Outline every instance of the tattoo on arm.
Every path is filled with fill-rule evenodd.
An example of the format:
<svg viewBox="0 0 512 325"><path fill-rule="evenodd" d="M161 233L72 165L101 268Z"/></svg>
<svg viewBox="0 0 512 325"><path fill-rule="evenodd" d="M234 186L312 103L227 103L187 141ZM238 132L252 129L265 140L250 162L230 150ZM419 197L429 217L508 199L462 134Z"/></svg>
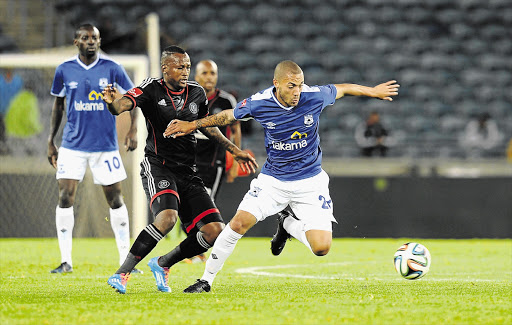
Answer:
<svg viewBox="0 0 512 325"><path fill-rule="evenodd" d="M229 110L225 110L217 114L212 115L198 120L196 120L196 125L197 129L202 128L208 127L223 126L231 124L235 121L236 121L233 114L233 110L231 109Z"/></svg>
<svg viewBox="0 0 512 325"><path fill-rule="evenodd" d="M201 128L200 131L206 135L209 139L213 139L214 140L224 147L225 149L231 153L234 153L235 149L237 148L235 144L225 137L220 130L216 127L208 127L206 128Z"/></svg>

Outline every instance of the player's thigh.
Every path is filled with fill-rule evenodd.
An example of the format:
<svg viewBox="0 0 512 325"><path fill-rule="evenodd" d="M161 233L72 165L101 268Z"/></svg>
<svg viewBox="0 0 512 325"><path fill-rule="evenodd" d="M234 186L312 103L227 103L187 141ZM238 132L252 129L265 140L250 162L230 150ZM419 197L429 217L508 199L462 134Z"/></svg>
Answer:
<svg viewBox="0 0 512 325"><path fill-rule="evenodd" d="M80 182L82 181L86 171L88 159L88 153L69 149L61 147L59 151L57 162L56 180L64 179L77 180Z"/></svg>
<svg viewBox="0 0 512 325"><path fill-rule="evenodd" d="M273 215L283 210L289 204L289 197L278 185L279 181L272 177L263 174L259 174L258 177L252 180L249 188L238 208L240 210L248 212L256 218L258 222L263 220L269 216Z"/></svg>
<svg viewBox="0 0 512 325"><path fill-rule="evenodd" d="M155 217L162 211L171 209L172 210L178 211L180 197L177 186L175 176L165 167L158 161L145 157L141 163L141 180L149 205L154 217Z"/></svg>
<svg viewBox="0 0 512 325"><path fill-rule="evenodd" d="M290 203L290 206L295 214L304 224L304 231L317 230L332 232L332 222L336 222L336 221L333 215L333 204L329 190L329 177L323 170L322 173L300 183L300 187L296 188L296 193Z"/></svg>
<svg viewBox="0 0 512 325"><path fill-rule="evenodd" d="M203 227L206 225L212 223L218 223L225 224L218 209L203 185L202 181L196 177L192 177L177 182L179 183L184 181L188 184L183 184L183 186L179 186L180 190L180 200L179 217L184 226L186 233L203 230L212 232L212 237L216 237L214 233L218 227L208 226L210 227Z"/></svg>
<svg viewBox="0 0 512 325"><path fill-rule="evenodd" d="M92 153L89 160L89 164L93 176L93 180L95 184L105 185L109 185L120 182L127 177L126 173L119 151L115 151L103 152Z"/></svg>

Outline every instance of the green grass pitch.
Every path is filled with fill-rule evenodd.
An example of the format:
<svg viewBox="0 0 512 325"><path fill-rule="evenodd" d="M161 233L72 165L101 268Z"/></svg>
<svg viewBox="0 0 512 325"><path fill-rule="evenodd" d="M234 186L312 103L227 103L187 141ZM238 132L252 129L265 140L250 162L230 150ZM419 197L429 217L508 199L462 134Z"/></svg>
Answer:
<svg viewBox="0 0 512 325"><path fill-rule="evenodd" d="M169 294L158 292L152 275L147 266L148 258L165 253L177 244L177 240L165 239L138 266L145 274L132 276L125 295L118 294L106 284L106 280L117 268L117 250L113 239L75 239L73 243L74 273L65 275L50 274L49 271L61 262L57 239L0 239L0 324L9 324L512 324L512 240L451 240L413 239L429 248L432 256L431 270L424 278L417 280L404 280L395 272L393 265L393 254L398 247L410 239L335 239L330 253L324 257L316 257L296 240L290 241L280 257L271 256L268 238L243 238L217 277L212 292L205 294L185 294L181 291L202 275L205 264L178 264L171 270L170 283L173 292Z"/></svg>

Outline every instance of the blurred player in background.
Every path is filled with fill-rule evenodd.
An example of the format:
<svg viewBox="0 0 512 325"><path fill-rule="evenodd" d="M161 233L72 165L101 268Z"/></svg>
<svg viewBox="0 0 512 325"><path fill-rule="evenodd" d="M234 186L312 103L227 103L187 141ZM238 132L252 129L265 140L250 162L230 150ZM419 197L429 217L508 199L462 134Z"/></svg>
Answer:
<svg viewBox="0 0 512 325"><path fill-rule="evenodd" d="M390 142L391 143L388 130L384 127L380 121L380 114L376 111L372 111L365 121L356 126L354 133L355 140L361 150L361 156L366 157L378 156L383 157L387 156Z"/></svg>
<svg viewBox="0 0 512 325"><path fill-rule="evenodd" d="M78 49L78 55L64 62L57 67L52 85L51 92L55 99L52 111L47 155L50 164L57 169L56 177L58 181L59 193L59 201L56 210L56 225L62 263L50 273L65 273L72 272L72 233L74 225L74 216L73 207L78 183L82 181L88 164L92 172L94 183L102 186L107 202L110 207L110 219L119 252L120 263L126 258L130 245L129 221L127 208L123 201L120 182L127 177L119 152L115 117L110 114L102 100L101 91L109 84L116 84L122 93L134 87L122 66L99 53L101 43L99 30L91 24L84 24L75 29L74 44ZM125 147L129 152L137 147L136 134L136 115L134 110L131 115L131 126L126 136ZM59 151L53 142L66 110L67 121L64 127L62 143Z"/></svg>
<svg viewBox="0 0 512 325"><path fill-rule="evenodd" d="M189 55L179 46L171 46L164 49L161 58L161 67L163 78L149 78L143 81L141 85L128 91L123 97L117 98L116 90L109 85L103 92L103 99L107 104L109 111L115 115L139 107L145 116L148 133L141 173L143 186L155 220L140 232L123 264L108 280L108 284L121 293L125 293L128 280L133 269L144 257L148 255L161 239L172 230L179 217L187 232L188 236L179 245L166 255L152 258L148 264L154 274L158 290L164 292L171 292L168 281L170 267L186 258L190 258L205 252L211 247L224 226L220 213L207 192L202 181L195 173L196 141L194 134L178 138L164 137L163 133L172 120L178 118L191 121L208 115L208 101L204 89L195 82L188 81L191 65ZM255 171L257 165L254 158L241 150L224 136L217 127L201 128L201 132L210 138L216 139L240 162L243 169Z"/></svg>
<svg viewBox="0 0 512 325"><path fill-rule="evenodd" d="M326 106L334 104L335 100L347 95L366 96L392 101L391 96L397 95L399 85L393 80L373 87L369 87L353 84L333 84L310 87L304 84L304 75L300 67L292 61L282 61L275 67L273 86L254 95L237 104L234 110L227 110L212 116L190 122L174 120L163 135L178 137L188 134L198 128L229 125L237 120L253 118L261 124L265 131L265 141L268 157L258 177L253 180L234 217L217 238L206 264L203 277L183 291L187 293L209 292L214 278L233 251L238 240L253 226L257 223L289 206L294 214L282 214L279 218L278 229L271 242L271 250L274 255L279 255L285 246L286 240L292 236L299 240L316 255L323 256L329 252L332 241L332 222L336 222L333 215L333 205L328 188L329 178L321 166L322 155L318 132L320 114Z"/></svg>
<svg viewBox="0 0 512 325"><path fill-rule="evenodd" d="M202 179L211 198L215 202L217 195L224 180L231 184L238 175L238 165L235 160L227 172L226 169L226 149L216 141L211 140L199 131L194 133L197 141L196 154L197 174ZM233 109L236 104L236 100L234 96L221 89L216 88L218 77L218 68L216 63L211 60L203 60L196 65L195 74L195 80L205 89L208 102L209 114L215 114L227 109ZM231 125L220 127L220 131L237 146L241 149L241 132L240 123L235 123ZM204 253L189 259L184 260L188 263L197 263L206 261ZM187 231L182 223L182 230Z"/></svg>

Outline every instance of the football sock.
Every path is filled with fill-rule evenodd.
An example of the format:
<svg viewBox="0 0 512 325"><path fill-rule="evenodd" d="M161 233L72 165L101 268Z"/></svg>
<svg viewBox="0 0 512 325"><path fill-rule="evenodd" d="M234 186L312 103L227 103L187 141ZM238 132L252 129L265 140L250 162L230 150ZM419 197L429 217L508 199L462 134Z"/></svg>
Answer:
<svg viewBox="0 0 512 325"><path fill-rule="evenodd" d="M58 205L56 208L56 224L57 234L61 255L61 263L67 262L72 267L72 260L71 256L72 248L72 234L74 226L74 216L73 207L65 208L60 208Z"/></svg>
<svg viewBox="0 0 512 325"><path fill-rule="evenodd" d="M133 269L144 257L148 255L151 251L163 237L162 233L152 224L148 224L140 233L131 248L124 262L121 266L116 272L117 274L124 273L130 273Z"/></svg>
<svg viewBox="0 0 512 325"><path fill-rule="evenodd" d="M190 258L200 254L206 252L211 246L203 237L201 232L198 232L194 235L189 236L184 240L175 248L170 252L164 255L159 258L158 263L161 267L170 267L173 265L186 258Z"/></svg>
<svg viewBox="0 0 512 325"><path fill-rule="evenodd" d="M311 247L307 239L306 234L304 230L304 224L299 220L295 219L291 217L288 217L284 220L283 225L284 229L292 236L301 242L312 251Z"/></svg>
<svg viewBox="0 0 512 325"><path fill-rule="evenodd" d="M211 253L207 261L206 260L205 270L202 279L207 281L211 286L216 275L222 268L224 263L227 259L232 253L239 239L244 236L232 230L229 224L227 224L223 231L219 235L216 240Z"/></svg>
<svg viewBox="0 0 512 325"><path fill-rule="evenodd" d="M130 247L130 236L129 221L128 212L125 204L116 209L109 209L111 225L114 233L119 254L119 264L121 265L124 261L128 254Z"/></svg>

